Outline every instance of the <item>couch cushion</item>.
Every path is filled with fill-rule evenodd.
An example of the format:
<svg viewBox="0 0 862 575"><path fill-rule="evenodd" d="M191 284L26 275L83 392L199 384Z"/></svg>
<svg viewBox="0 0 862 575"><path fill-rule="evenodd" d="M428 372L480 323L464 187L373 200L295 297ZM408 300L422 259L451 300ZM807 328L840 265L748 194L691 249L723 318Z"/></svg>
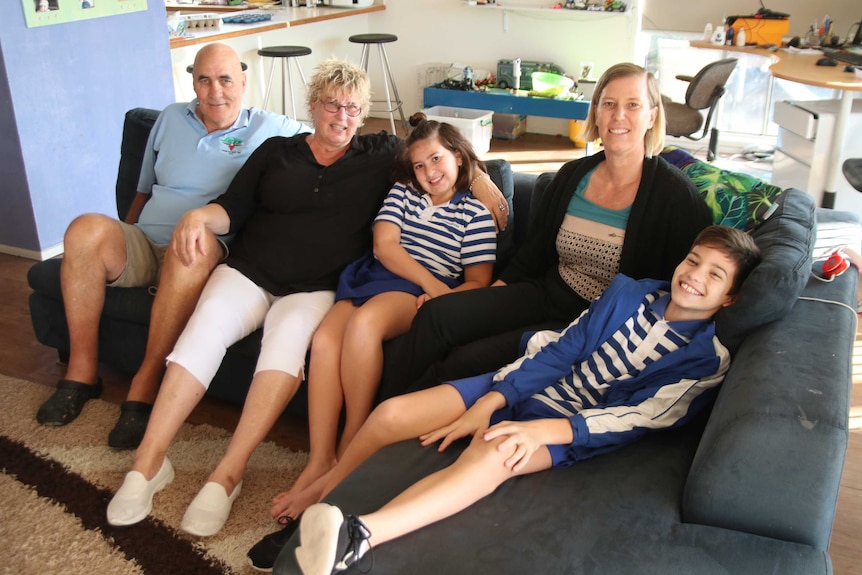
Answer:
<svg viewBox="0 0 862 575"><path fill-rule="evenodd" d="M749 175L722 169L709 163L697 159L684 150L674 147L666 147L660 155L671 164L679 168L693 181L713 213L714 224L729 226L746 231L751 231L764 221L782 193L781 188L767 183Z"/></svg>
<svg viewBox="0 0 862 575"><path fill-rule="evenodd" d="M733 353L742 341L746 333L755 328L783 317L792 308L807 282L812 267L812 252L816 236L815 204L811 196L797 189L787 189L778 201L778 207L770 217L752 232L752 236L762 251L762 261L753 271L742 286L735 304L720 311L716 317L717 336Z"/></svg>
<svg viewBox="0 0 862 575"><path fill-rule="evenodd" d="M116 186L116 199L119 218L124 220L136 193L142 163L150 131L160 113L158 110L143 108L135 108L128 111L125 116L117 181Z"/></svg>

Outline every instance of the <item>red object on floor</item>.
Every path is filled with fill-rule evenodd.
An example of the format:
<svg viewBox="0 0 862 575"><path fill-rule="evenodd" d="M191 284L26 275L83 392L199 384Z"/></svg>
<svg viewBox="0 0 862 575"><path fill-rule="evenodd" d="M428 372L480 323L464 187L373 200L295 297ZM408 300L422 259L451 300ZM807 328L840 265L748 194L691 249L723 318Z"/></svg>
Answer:
<svg viewBox="0 0 862 575"><path fill-rule="evenodd" d="M825 278L830 279L839 276L849 268L849 260L841 250L837 248L823 264L823 273Z"/></svg>

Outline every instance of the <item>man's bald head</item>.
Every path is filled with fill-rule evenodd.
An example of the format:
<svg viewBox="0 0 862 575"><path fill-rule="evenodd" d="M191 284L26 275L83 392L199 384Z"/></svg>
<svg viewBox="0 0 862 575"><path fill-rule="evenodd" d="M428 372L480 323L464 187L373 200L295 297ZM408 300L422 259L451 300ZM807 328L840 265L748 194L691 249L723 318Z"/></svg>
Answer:
<svg viewBox="0 0 862 575"><path fill-rule="evenodd" d="M239 56L233 49L226 45L217 43L207 45L199 50L196 56L192 71L194 89L198 99L197 114L210 132L230 127L235 122L242 107L242 99L246 85L246 79Z"/></svg>

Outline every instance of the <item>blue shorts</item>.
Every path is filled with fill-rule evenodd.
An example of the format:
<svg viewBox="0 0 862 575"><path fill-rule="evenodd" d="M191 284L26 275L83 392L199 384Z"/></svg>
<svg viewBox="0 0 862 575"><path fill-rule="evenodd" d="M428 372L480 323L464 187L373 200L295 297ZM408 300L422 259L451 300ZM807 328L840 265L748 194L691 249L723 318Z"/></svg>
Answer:
<svg viewBox="0 0 862 575"><path fill-rule="evenodd" d="M490 420L490 426L503 421L526 421L562 418L562 414L543 403L531 397L513 406L507 406L494 412ZM474 405L477 400L493 389L495 371L480 375L456 380L448 383L457 390L468 409ZM570 467L573 462L567 455L569 445L546 445L552 458L552 468Z"/></svg>

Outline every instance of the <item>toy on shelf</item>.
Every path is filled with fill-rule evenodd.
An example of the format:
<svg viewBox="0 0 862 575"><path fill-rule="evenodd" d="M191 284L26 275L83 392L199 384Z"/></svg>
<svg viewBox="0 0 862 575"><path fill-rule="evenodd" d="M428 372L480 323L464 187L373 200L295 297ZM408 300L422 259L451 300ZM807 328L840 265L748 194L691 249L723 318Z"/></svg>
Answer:
<svg viewBox="0 0 862 575"><path fill-rule="evenodd" d="M532 90L532 76L533 72L546 72L560 75L564 75L564 71L556 64L550 63L532 61L520 60L520 69L519 82L516 83L514 72L518 59L513 60L501 59L497 63L496 87L505 89L510 88L514 88L524 90Z"/></svg>

